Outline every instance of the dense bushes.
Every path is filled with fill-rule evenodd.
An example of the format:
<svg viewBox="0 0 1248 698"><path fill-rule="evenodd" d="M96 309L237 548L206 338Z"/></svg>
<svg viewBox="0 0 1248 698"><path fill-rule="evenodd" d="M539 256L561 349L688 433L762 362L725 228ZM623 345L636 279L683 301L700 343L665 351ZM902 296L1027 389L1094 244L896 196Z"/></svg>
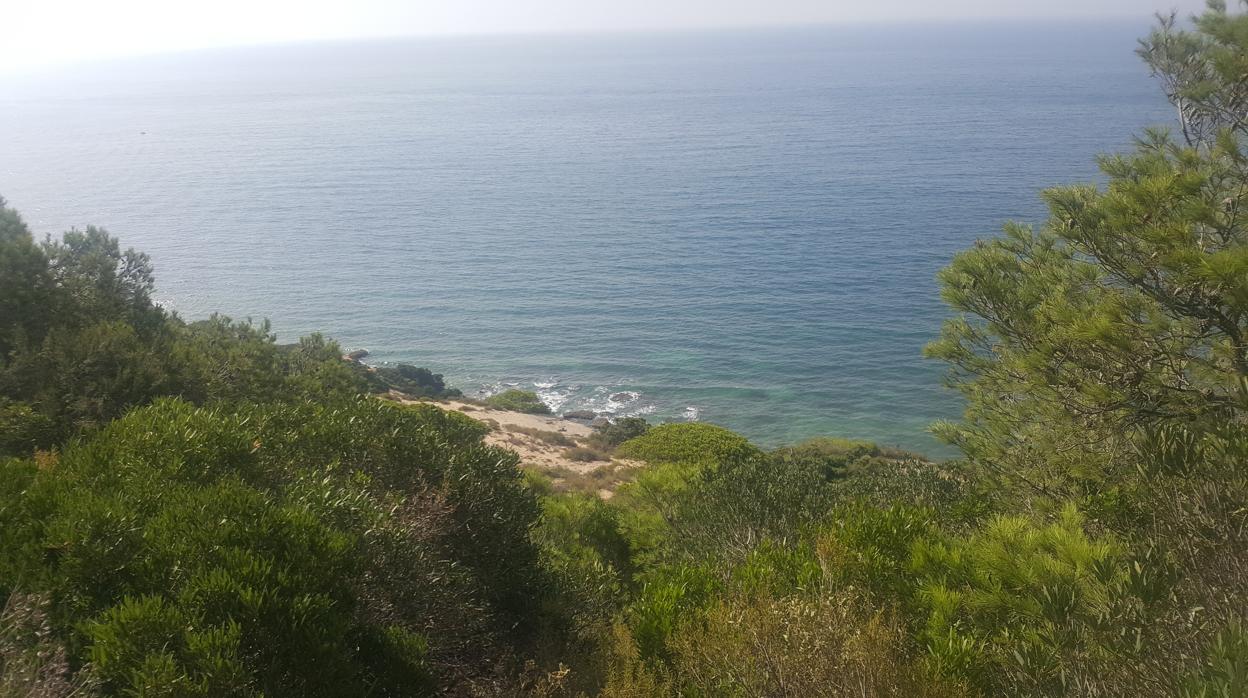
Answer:
<svg viewBox="0 0 1248 698"><path fill-rule="evenodd" d="M675 463L682 462L715 464L749 458L759 451L743 437L721 427L703 423L674 423L660 425L648 430L642 435L625 442L619 448L618 452L621 457L633 458L651 463Z"/></svg>
<svg viewBox="0 0 1248 698"><path fill-rule="evenodd" d="M1110 675L1129 669L1115 662L1137 653L1145 624L1158 604L1166 599L1172 580L1164 567L1144 568L1127 557L1126 552L1111 539L1092 539L1084 530L1085 522L1070 508L1056 522L1039 526L1022 517L997 517L970 536L919 545L914 550L914 569L925 581L919 595L928 617L922 635L929 651L928 660L943 673L961 677L987 694L1064 695L1071 691L1094 692Z"/></svg>
<svg viewBox="0 0 1248 698"><path fill-rule="evenodd" d="M117 420L88 441L71 446L49 467L16 460L3 465L7 504L0 512L7 539L0 569L0 590L50 595L53 632L90 663L109 693L156 688L178 695L340 695L364 692L404 695L427 690L432 679L456 673L478 673L477 662L506 659L501 640L521 618L532 622L546 592L529 531L538 516L537 504L520 483L514 454L481 445L482 426L438 408L399 408L368 399L338 404L201 409L181 401L163 401Z"/></svg>
<svg viewBox="0 0 1248 698"><path fill-rule="evenodd" d="M643 417L623 417L611 421L604 425L595 428L594 432L589 438L590 445L605 450L612 450L627 441L643 435L648 432L651 426Z"/></svg>
<svg viewBox="0 0 1248 698"><path fill-rule="evenodd" d="M0 301L0 452L27 457L0 462L0 524L6 535L0 554L0 594L39 619L39 632L4 635L0 675L5 689L62 692L86 687L103 692L184 695L410 695L451 688L466 693L518 685L523 649L544 636L557 644L584 599L571 592L558 596L553 579L572 587L577 575L541 557L529 535L541 512L533 494L522 484L513 453L484 446L482 424L432 407L402 408L355 396L368 389L371 372L343 360L338 346L315 334L292 345L278 345L267 327L219 316L188 324L151 303L152 273L149 261L94 227L38 246L16 212L0 206L0 284L10 291ZM400 366L391 377L408 389L451 395L435 374Z"/></svg>
<svg viewBox="0 0 1248 698"><path fill-rule="evenodd" d="M319 335L309 336L292 345L278 345L267 323L238 322L223 316L215 315L206 320L187 324L175 323L169 370L173 374L168 392L199 404L214 401L269 401L348 397L363 391L364 384L357 369L341 360L339 346Z"/></svg>
<svg viewBox="0 0 1248 698"><path fill-rule="evenodd" d="M152 272L147 257L133 251L121 252L116 241L97 228L65 233L62 241L37 245L19 215L0 202L0 257L4 273L0 278L0 361L0 393L8 400L10 416L23 412L46 423L39 428L20 429L30 436L24 441L7 435L10 449L28 453L35 446L46 446L82 428L97 426L119 415L126 407L149 399L171 387L164 363L170 342L166 314L151 303Z"/></svg>
<svg viewBox="0 0 1248 698"><path fill-rule="evenodd" d="M391 390L396 390L409 397L452 398L462 396L462 392L456 389L447 387L441 374L435 374L428 369L405 364L399 364L392 366L380 366L364 372L365 377L374 392L385 392Z"/></svg>
<svg viewBox="0 0 1248 698"><path fill-rule="evenodd" d="M496 409L537 414L550 414L551 410L535 393L516 389L510 389L486 398L485 403L489 406Z"/></svg>
<svg viewBox="0 0 1248 698"><path fill-rule="evenodd" d="M80 432L98 429L133 406L145 404L160 396L179 396L200 404L224 400L274 401L346 397L364 391L365 382L355 369L341 361L338 346L316 335L289 346L277 345L266 324L257 326L218 316L188 325L152 303L153 273L149 258L132 250L122 251L116 239L97 227L67 232L61 240L36 244L19 214L0 205L0 342L0 422L7 426L0 438L0 454L29 455L33 449L50 447Z"/></svg>
<svg viewBox="0 0 1248 698"><path fill-rule="evenodd" d="M1010 499L1001 501L1006 511L1054 513L1076 505L1117 540L1116 547L1140 569L1094 593L1098 604L1109 603L1118 584L1126 584L1153 613L1142 619L1097 608L1060 632L1086 639L1101 621L1149 648L1134 655L1131 671L1123 666L1119 647L1102 637L1075 651L1065 637L1015 643L1029 677L1008 690L1177 692L1183 657L1199 656L1222 628L1237 624L1248 608L1243 581L1248 578L1248 538L1243 524L1248 498L1248 239L1242 218L1248 162L1243 146L1248 126L1233 105L1248 97L1242 77L1248 51L1248 14L1229 15L1224 3L1212 3L1190 33L1166 19L1139 50L1180 112L1181 141L1161 131L1146 132L1133 152L1101 158L1106 186L1061 187L1044 192L1050 219L1038 229L1011 224L1004 235L960 254L941 276L945 298L958 313L928 351L951 364L950 382L965 394L969 405L963 421L939 425L937 433L964 449L976 474ZM1071 609L1083 602L1084 582L1067 581L1060 590L1075 589ZM1045 665L1062 683L1044 687L1037 673ZM1013 675L999 666L997 680Z"/></svg>

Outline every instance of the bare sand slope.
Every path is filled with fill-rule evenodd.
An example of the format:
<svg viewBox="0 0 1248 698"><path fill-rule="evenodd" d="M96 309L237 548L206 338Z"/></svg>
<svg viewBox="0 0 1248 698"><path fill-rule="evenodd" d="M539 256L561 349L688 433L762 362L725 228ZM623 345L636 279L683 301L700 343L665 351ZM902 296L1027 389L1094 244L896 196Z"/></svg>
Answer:
<svg viewBox="0 0 1248 698"><path fill-rule="evenodd" d="M641 466L641 462L619 459L585 461L572 459L566 453L570 448L583 446L593 431L588 425L551 415L541 415L495 409L454 400L434 401L416 401L400 399L402 403L426 402L445 409L459 411L490 426L492 430L485 438L487 443L515 451L520 457L521 465L534 470L551 479L557 490L593 492L604 498L610 498L619 484L631 479L633 469Z"/></svg>

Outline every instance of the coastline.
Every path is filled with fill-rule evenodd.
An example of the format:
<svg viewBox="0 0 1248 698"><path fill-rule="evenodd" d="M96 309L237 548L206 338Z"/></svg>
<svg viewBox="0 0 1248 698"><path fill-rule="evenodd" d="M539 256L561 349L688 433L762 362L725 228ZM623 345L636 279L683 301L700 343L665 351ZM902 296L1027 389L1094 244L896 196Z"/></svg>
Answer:
<svg viewBox="0 0 1248 698"><path fill-rule="evenodd" d="M590 492L602 499L610 499L618 486L632 479L635 470L644 464L638 461L616 458L604 453L602 460L581 460L568 454L571 449L589 450L587 440L596 431L583 421L568 419L555 414L536 414L495 408L459 399L417 399L391 392L387 397L400 404L429 404L445 410L458 412L485 424L491 430L484 439L487 444L508 449L517 453L522 468L548 479L552 488L558 492Z"/></svg>

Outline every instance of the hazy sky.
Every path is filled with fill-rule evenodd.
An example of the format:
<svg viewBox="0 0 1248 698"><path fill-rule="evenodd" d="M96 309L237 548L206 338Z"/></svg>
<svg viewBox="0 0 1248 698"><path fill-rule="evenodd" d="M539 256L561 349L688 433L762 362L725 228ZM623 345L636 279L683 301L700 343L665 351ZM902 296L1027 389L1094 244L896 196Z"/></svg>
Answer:
<svg viewBox="0 0 1248 698"><path fill-rule="evenodd" d="M57 63L128 55L241 44L377 36L573 32L877 21L951 20L1001 18L1148 17L1154 11L1176 9L1187 15L1203 7L1203 0L0 0L0 73Z"/></svg>

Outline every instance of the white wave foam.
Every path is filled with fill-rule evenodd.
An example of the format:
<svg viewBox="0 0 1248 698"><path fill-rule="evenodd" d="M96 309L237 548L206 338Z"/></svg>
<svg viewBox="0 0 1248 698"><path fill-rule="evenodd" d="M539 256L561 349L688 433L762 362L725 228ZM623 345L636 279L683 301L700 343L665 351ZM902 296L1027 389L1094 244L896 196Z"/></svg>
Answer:
<svg viewBox="0 0 1248 698"><path fill-rule="evenodd" d="M481 398L489 398L503 391L503 384L496 382L494 383L486 384L482 384L476 392L477 396Z"/></svg>
<svg viewBox="0 0 1248 698"><path fill-rule="evenodd" d="M695 406L687 406L682 414L682 418L686 420L686 421L695 422L699 420L700 412L699 408Z"/></svg>
<svg viewBox="0 0 1248 698"><path fill-rule="evenodd" d="M569 391L556 389L542 388L534 384L539 388L535 391L538 396L553 412L559 413L572 397Z"/></svg>
<svg viewBox="0 0 1248 698"><path fill-rule="evenodd" d="M578 407L600 413L618 416L631 416L653 412L656 407L638 403L642 395L635 391L620 391L618 386L600 386L593 387L589 395L577 400Z"/></svg>
<svg viewBox="0 0 1248 698"><path fill-rule="evenodd" d="M582 384L562 384L558 378L554 376L523 382L501 380L482 385L477 394L484 399L512 388L531 389L555 414L571 410L590 410L600 414L624 417L649 415L659 411L659 405L642 401L642 395L639 391L623 389L626 383L589 386ZM696 421L696 413L691 419Z"/></svg>

